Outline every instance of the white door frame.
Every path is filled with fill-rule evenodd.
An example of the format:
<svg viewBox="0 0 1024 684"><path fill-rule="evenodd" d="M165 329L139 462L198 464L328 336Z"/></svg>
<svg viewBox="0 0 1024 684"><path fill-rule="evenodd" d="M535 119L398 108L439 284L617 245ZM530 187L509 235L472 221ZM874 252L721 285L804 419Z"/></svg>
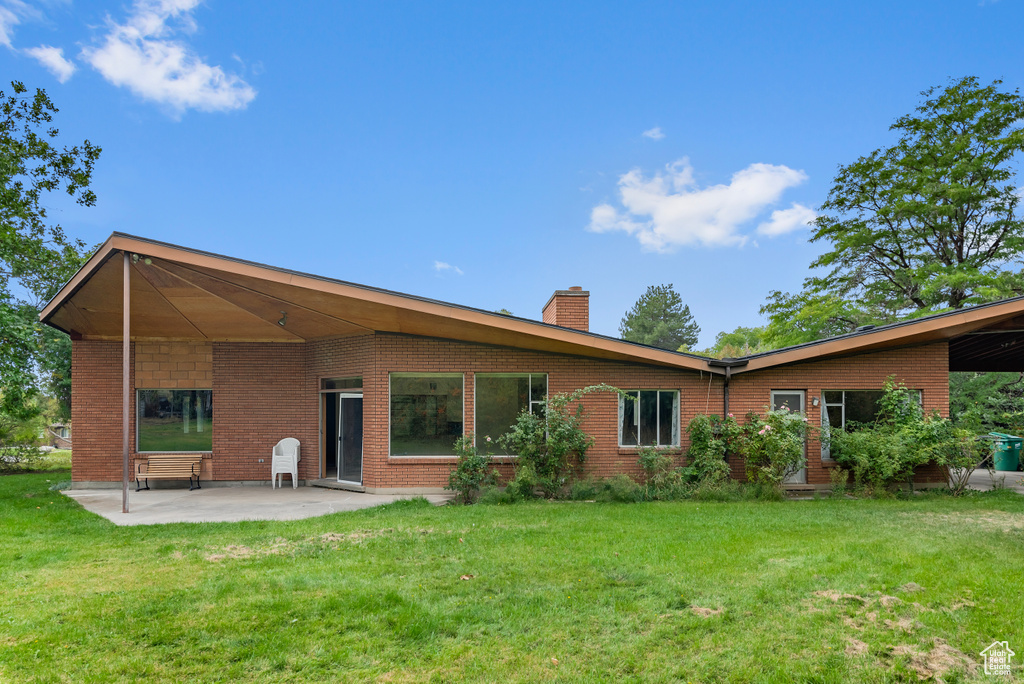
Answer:
<svg viewBox="0 0 1024 684"><path fill-rule="evenodd" d="M775 410L776 404L775 398L777 394L782 395L799 395L800 399L800 404L799 413L806 418L806 390L801 390L794 389L790 390L771 390L770 400L773 410ZM807 484L807 470L806 466L807 452L807 442L805 438L804 443L804 448L805 466L785 480L783 484Z"/></svg>
<svg viewBox="0 0 1024 684"><path fill-rule="evenodd" d="M343 427L343 419L342 402L346 399L359 399L361 403L364 400L362 392L343 391L337 393L337 403L338 423L336 452L337 456L337 481L343 483L361 485L363 477L363 468L362 439L360 445L360 472L358 481L346 480L342 479L342 462L343 456L342 449Z"/></svg>

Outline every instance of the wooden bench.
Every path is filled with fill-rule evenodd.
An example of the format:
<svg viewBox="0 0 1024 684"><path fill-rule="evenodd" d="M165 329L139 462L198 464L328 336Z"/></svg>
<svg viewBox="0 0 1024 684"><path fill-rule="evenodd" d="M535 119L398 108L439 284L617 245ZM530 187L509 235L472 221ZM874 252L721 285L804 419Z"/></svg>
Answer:
<svg viewBox="0 0 1024 684"><path fill-rule="evenodd" d="M200 487L199 480L202 458L202 454L159 454L150 456L145 460L137 460L135 477L137 486L136 491L140 491L139 483L142 479L146 481L144 489L149 490L148 479L188 479L190 484L189 491ZM196 483L193 487L193 477Z"/></svg>

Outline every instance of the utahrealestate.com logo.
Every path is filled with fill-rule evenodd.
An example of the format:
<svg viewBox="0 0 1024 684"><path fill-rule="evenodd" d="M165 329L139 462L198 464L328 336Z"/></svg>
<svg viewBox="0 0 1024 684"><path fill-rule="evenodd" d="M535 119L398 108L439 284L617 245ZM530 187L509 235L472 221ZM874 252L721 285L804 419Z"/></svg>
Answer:
<svg viewBox="0 0 1024 684"><path fill-rule="evenodd" d="M1007 641L995 641L980 653L984 659L984 671L986 675L1010 675L1010 660L1015 654L1009 647Z"/></svg>

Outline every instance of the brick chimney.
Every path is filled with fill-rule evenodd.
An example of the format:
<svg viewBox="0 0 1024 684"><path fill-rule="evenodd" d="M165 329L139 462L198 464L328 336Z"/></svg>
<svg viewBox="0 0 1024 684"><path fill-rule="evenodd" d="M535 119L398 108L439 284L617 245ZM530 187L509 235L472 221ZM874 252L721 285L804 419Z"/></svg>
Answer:
<svg viewBox="0 0 1024 684"><path fill-rule="evenodd" d="M566 290L556 290L544 307L542 319L544 323L585 331L589 331L589 291L584 291L581 286L574 286Z"/></svg>

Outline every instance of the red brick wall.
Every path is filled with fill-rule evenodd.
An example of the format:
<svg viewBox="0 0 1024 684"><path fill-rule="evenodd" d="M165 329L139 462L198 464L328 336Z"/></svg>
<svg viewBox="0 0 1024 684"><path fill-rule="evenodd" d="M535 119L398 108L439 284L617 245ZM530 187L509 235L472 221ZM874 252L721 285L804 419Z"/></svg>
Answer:
<svg viewBox="0 0 1024 684"><path fill-rule="evenodd" d="M926 412L937 410L943 415L948 415L949 388L947 343L943 342L924 346L885 351L837 359L811 362L735 375L730 379L730 411L740 421L750 411L762 413L770 403L771 390L804 390L809 425L820 428L820 407L811 406L812 397L820 397L823 390L881 389L887 377L891 375L911 389L921 389L923 405ZM807 484L829 484L829 471L822 464L820 443L816 437L808 440ZM945 472L935 467L925 467L918 472L917 479L923 482L945 481ZM734 477L745 478L742 460L729 458Z"/></svg>
<svg viewBox="0 0 1024 684"><path fill-rule="evenodd" d="M311 395L319 398L320 382L322 378L339 378L362 377L364 382L364 435L379 429L372 416L365 414L365 408L373 398L376 387L369 382L373 375L373 333L360 336L317 341L308 343L307 388ZM311 461L319 458L322 451L322 439L318 433L316 441L308 446L316 451L305 452L305 443L303 447L304 453L316 453L316 458L311 457ZM316 424L319 428L322 409L317 398ZM316 461L317 475L321 464ZM366 466L364 457L364 471Z"/></svg>
<svg viewBox="0 0 1024 684"><path fill-rule="evenodd" d="M542 319L544 323L585 331L589 331L589 291L583 291L581 287L576 286L567 290L559 290L555 292L544 308L542 314Z"/></svg>
<svg viewBox="0 0 1024 684"><path fill-rule="evenodd" d="M122 474L122 342L74 340L72 344L72 425L74 425L72 471L72 481L121 481ZM134 413L131 420L131 442L134 446Z"/></svg>
<svg viewBox="0 0 1024 684"><path fill-rule="evenodd" d="M307 344L244 343L213 343L213 401L214 419L212 473L215 480L269 480L272 447L284 437L296 438L301 442L300 479L312 479L318 476L318 435L317 394L310 390L307 371Z"/></svg>
<svg viewBox="0 0 1024 684"><path fill-rule="evenodd" d="M300 344L242 343L213 343L214 434L213 454L204 461L204 468L215 480L269 480L271 447L283 437L297 437L302 444L301 479L313 479L319 475L319 380L324 377L362 376L364 397L364 484L371 488L442 487L455 458L389 457L389 372L456 372L464 374L464 422L467 433L474 429L474 374L488 372L547 373L549 393L570 391L602 382L624 389L679 389L682 452L688 447L685 426L696 413L722 413L722 376L443 340L387 334L368 335ZM771 389L800 389L806 392L810 422L818 426L820 414L809 402L824 389L879 389L889 374L922 392L925 409L945 412L948 404L947 345L939 344L804 364L733 376L730 389L731 411L740 418L749 410L762 411L769 402ZM118 481L121 476L121 373L120 342L73 341L72 423L75 427L73 471L74 481ZM588 395L583 402L589 415L584 427L596 440L588 455L587 471L602 477L621 472L638 474L635 450L618 448L618 401L611 393ZM828 483L828 473L820 461L820 446L813 439L808 446L808 483ZM920 473L922 480L941 479L941 472L933 468ZM734 474L742 477L742 463L733 463ZM133 414L131 444L135 443Z"/></svg>
<svg viewBox="0 0 1024 684"><path fill-rule="evenodd" d="M605 383L624 389L680 389L681 435L684 451L687 446L685 425L696 412L720 413L722 404L722 380L707 373L674 370L576 357L478 345L446 340L379 334L375 337L376 365L372 378L364 378L364 388L374 387L373 395L364 395L364 414L368 422L364 436L364 483L369 487L442 487L446 482L455 458L389 457L389 372L460 372L464 374L464 423L466 432L472 432L474 421L474 373L502 372L548 373L548 393L569 392L589 385ZM618 444L618 398L610 392L587 395L583 401L588 417L583 428L596 439L588 454L587 472L603 477L622 472L639 474L635 448L619 449ZM370 424L381 428L371 430Z"/></svg>

